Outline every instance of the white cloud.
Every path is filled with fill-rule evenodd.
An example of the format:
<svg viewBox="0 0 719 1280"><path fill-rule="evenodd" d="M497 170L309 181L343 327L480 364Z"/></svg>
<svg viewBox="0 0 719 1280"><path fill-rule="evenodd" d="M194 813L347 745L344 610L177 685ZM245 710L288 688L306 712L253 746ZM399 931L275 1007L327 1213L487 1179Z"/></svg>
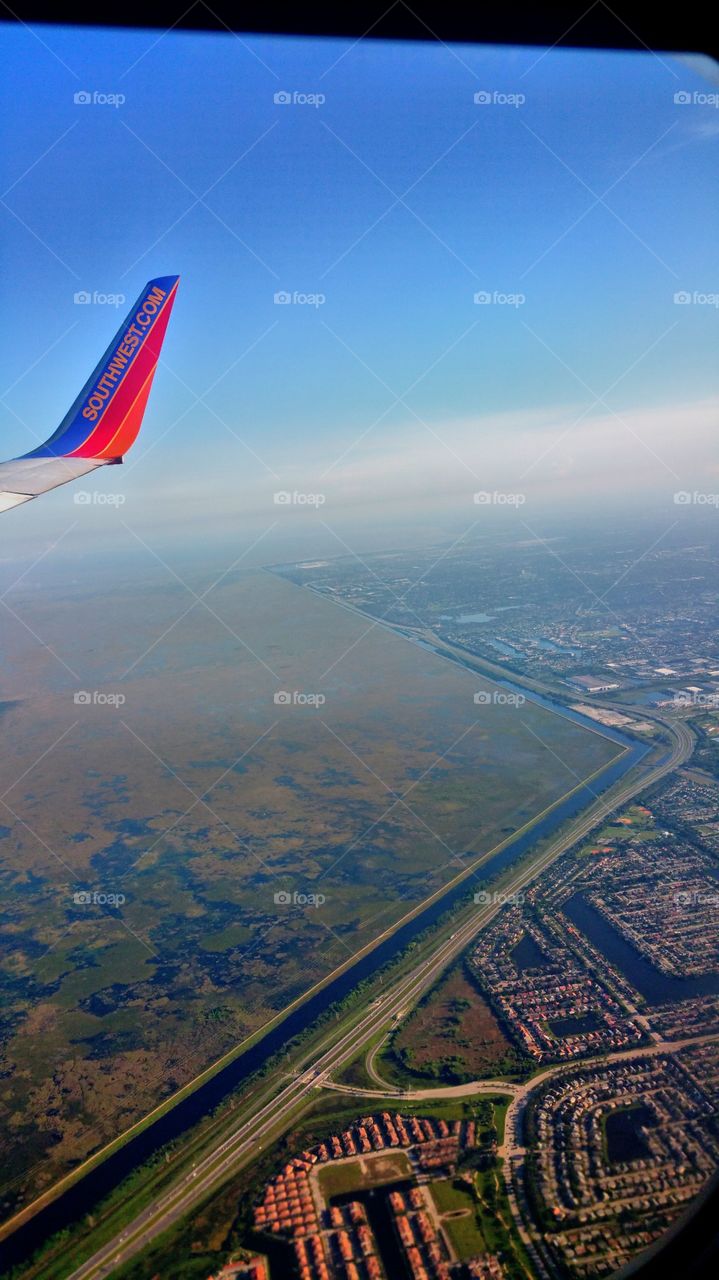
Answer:
<svg viewBox="0 0 719 1280"><path fill-rule="evenodd" d="M278 519L284 529L297 522L342 516L376 521L433 512L472 510L472 496L478 489L525 493L528 501L571 507L576 501L661 496L682 488L700 487L719 475L716 448L719 400L626 409L615 413L595 411L583 418L582 405L501 413L427 424L427 428L414 419L390 432L380 426L358 440L342 432L331 446L299 438L292 455L267 456L279 479L249 462L239 446L219 460L208 452L201 468L144 477L138 468L135 493L125 511L162 524L199 521L208 534L213 522L230 520L260 525ZM276 506L272 497L279 490L325 495L319 511L308 505Z"/></svg>

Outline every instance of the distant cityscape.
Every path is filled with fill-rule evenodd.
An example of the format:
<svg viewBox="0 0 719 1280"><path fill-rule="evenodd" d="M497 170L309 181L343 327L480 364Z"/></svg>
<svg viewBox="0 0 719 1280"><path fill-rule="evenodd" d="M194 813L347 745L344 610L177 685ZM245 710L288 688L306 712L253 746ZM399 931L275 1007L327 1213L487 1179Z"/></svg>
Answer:
<svg viewBox="0 0 719 1280"><path fill-rule="evenodd" d="M423 548L412 554L393 552L361 558L341 557L282 569L295 580L378 619L413 632L424 631L510 671L551 680L584 695L633 690L627 705L640 712L642 706L684 704L686 711L719 704L719 645L716 622L719 599L719 568L710 542L695 544L670 533L647 552L645 529L634 535L575 538L534 536L520 522L514 537L483 539L449 548Z"/></svg>

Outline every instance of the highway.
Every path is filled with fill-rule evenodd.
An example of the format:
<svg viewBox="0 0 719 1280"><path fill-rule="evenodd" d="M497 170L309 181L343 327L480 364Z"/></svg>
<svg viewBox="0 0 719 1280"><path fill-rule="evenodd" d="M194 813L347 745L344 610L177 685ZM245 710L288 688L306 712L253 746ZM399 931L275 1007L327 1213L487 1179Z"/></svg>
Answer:
<svg viewBox="0 0 719 1280"><path fill-rule="evenodd" d="M402 1011L432 985L441 971L467 947L475 935L488 924L500 907L492 904L481 908L436 947L435 952L411 973L403 975L333 1044L329 1033L313 1064L292 1081L278 1078L276 1093L248 1115L174 1186L166 1191L118 1235L68 1276L66 1280L99 1280L110 1275L198 1205L254 1155L267 1136L276 1132L302 1101L333 1072L348 1062L395 1015ZM508 871L503 893L516 893L544 871L558 856L604 821L608 815L688 759L693 749L693 736L684 723L661 721L674 740L670 754L659 764L620 785L611 795L596 800L581 818L572 821L564 833L552 839L540 857L527 866Z"/></svg>

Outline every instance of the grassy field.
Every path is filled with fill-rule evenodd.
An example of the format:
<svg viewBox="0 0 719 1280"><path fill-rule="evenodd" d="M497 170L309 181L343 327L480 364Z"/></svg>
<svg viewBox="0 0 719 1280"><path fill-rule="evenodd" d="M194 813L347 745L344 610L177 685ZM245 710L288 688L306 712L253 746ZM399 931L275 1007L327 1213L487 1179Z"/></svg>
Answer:
<svg viewBox="0 0 719 1280"><path fill-rule="evenodd" d="M479 1252L486 1252L500 1256L508 1280L528 1280L533 1274L529 1258L513 1223L500 1167L496 1166L474 1173L472 1185L457 1178L438 1180L430 1184L430 1190L440 1215L442 1227L459 1259L464 1260Z"/></svg>
<svg viewBox="0 0 719 1280"><path fill-rule="evenodd" d="M376 1062L380 1075L403 1086L434 1081L446 1084L460 1084L483 1078L522 1077L529 1063L509 1040L477 986L464 962L459 961L447 971L414 1010L391 1036L385 1049L377 1055Z"/></svg>
<svg viewBox="0 0 719 1280"><path fill-rule="evenodd" d="M605 847L615 847L639 835L645 841L660 837L660 831L652 814L646 812L643 806L635 804L629 806L602 827L592 833L592 837L577 850L577 857L588 857Z"/></svg>
<svg viewBox="0 0 719 1280"><path fill-rule="evenodd" d="M472 1187L456 1179L443 1179L431 1183L429 1188L441 1219L441 1225L456 1255L463 1260L487 1249L476 1210L476 1197Z"/></svg>
<svg viewBox="0 0 719 1280"><path fill-rule="evenodd" d="M356 1190L361 1190L401 1180L410 1176L411 1170L407 1156L400 1152L388 1154L380 1154L348 1163L337 1164L333 1163L320 1170L319 1177L320 1186L325 1196L329 1197Z"/></svg>
<svg viewBox="0 0 719 1280"><path fill-rule="evenodd" d="M524 1280L535 1273L523 1243L515 1227L507 1197L503 1174L499 1166L478 1172L475 1176L475 1185L478 1197L481 1226L489 1251L500 1254L503 1258L508 1280Z"/></svg>
<svg viewBox="0 0 719 1280"><path fill-rule="evenodd" d="M477 1123L477 1140L480 1147L490 1148L490 1155L479 1168L465 1167L466 1177L438 1180L431 1185L432 1194L442 1219L442 1226L458 1256L464 1260L473 1253L484 1251L499 1255L509 1280L528 1280L533 1274L528 1256L514 1224L509 1205L500 1160L491 1158L491 1140L495 1133L498 1143L502 1143L509 1097L498 1095L473 1101L473 1117Z"/></svg>
<svg viewBox="0 0 719 1280"><path fill-rule="evenodd" d="M511 1095L498 1095L484 1096L471 1100L473 1115L477 1125L477 1139L478 1143L488 1142L495 1133L498 1146L502 1144L504 1137L505 1124L508 1107L511 1100Z"/></svg>
<svg viewBox="0 0 719 1280"><path fill-rule="evenodd" d="M217 588L217 607L227 625L209 634L195 616L173 628L185 591L142 578L109 587L106 595L19 593L24 617L48 643L29 663L23 645L8 637L8 700L3 718L18 749L0 763L0 789L13 789L15 820L9 819L0 860L8 925L0 928L4 1004L9 1026L0 1091L0 1123L6 1136L2 1177L7 1217L197 1075L453 878L458 870L546 809L617 755L616 744L529 701L522 709L473 703L483 679L376 627L367 635L365 621L275 576L254 571L234 575ZM70 636L79 667L100 686L125 669L123 716L91 706L67 735L73 682L59 683L50 649L65 650ZM274 703L277 689L323 691L322 709ZM74 890L122 893L123 903L115 912L74 897ZM276 894L305 893L320 887L322 906L305 908ZM161 652L136 662L145 644L167 633ZM47 857L47 848L62 850L63 870ZM387 807L388 791L412 801Z"/></svg>

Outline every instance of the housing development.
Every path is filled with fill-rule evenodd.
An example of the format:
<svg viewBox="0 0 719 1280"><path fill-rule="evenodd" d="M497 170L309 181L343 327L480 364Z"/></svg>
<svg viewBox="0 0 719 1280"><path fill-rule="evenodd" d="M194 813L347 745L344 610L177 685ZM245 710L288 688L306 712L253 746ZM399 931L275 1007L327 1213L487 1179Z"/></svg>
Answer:
<svg viewBox="0 0 719 1280"><path fill-rule="evenodd" d="M453 1253L451 1236L426 1187L427 1176L414 1144L425 1124L425 1141L438 1140L437 1121L406 1121L386 1111L376 1121L367 1115L305 1156L325 1271L311 1271L321 1255L300 1250L303 1276L380 1276L386 1260L370 1234L361 1199L323 1200L314 1163L335 1159L351 1168L359 1154L368 1164L381 1148L407 1150L408 1167L391 1169L370 1196L381 1199L403 1254L403 1276L510 1276L518 1257L538 1276L607 1276L662 1236L719 1167L719 766L712 740L719 731L719 656L713 634L717 585L690 614L679 610L659 620L643 598L634 622L623 627L561 621L561 604L545 611L539 629L526 603L457 608L455 586L472 574L462 553L445 568L441 584L422 585L409 606L399 603L403 587L422 562L357 566L325 561L306 573L310 585L470 666L474 659L547 684L554 695L564 684L568 706L586 718L657 745L662 717L691 728L695 745L692 765L678 770L577 842L519 894L497 895L498 910L464 955L464 995L450 1003L438 994L436 1007L446 1021L447 1056L438 1061L436 1098L449 1096L440 1081L462 1080L462 1028L475 1002L490 1009L523 1067L486 1085L508 1091L504 1139L484 1153L484 1162L502 1170L506 1208L512 1219L513 1247L497 1251ZM371 1084L418 1089L420 1055L400 1024L372 1057ZM451 1148L441 1179L474 1187L476 1222L483 1221L477 1169L463 1170ZM666 549L642 569L649 588L682 553ZM452 1133L466 1147L467 1121L454 1120ZM432 995L422 1025L429 1025ZM357 1189L364 1180L355 1164Z"/></svg>
<svg viewBox="0 0 719 1280"><path fill-rule="evenodd" d="M479 1127L474 1120L419 1118L405 1110L368 1114L295 1157L267 1185L255 1210L255 1230L292 1242L301 1280L364 1280L407 1275L413 1280L513 1276L517 1249L536 1275L607 1276L661 1236L719 1166L719 991L717 881L705 850L659 824L650 804L632 804L590 840L573 847L524 892L506 901L466 955L467 973L527 1062L524 1083L497 1080L474 1087L504 1089L508 1106L503 1140L477 1149ZM514 1246L494 1253L476 1248L482 1230L457 1250L449 1216L442 1213L443 1189L466 1187L472 1195L463 1211L482 1220L478 1187L488 1168L502 1169L506 1211L513 1216ZM679 827L706 816L688 807L679 811ZM574 922L591 920L590 936ZM698 910L684 929L685 912ZM437 1087L438 1100L453 1092Z"/></svg>
<svg viewBox="0 0 719 1280"><path fill-rule="evenodd" d="M535 1091L525 1117L528 1154L513 1157L510 1168L539 1246L548 1262L581 1277L609 1274L663 1234L705 1184L719 1162L719 1130L716 1123L719 1098L719 1042L715 1041L674 1051L633 1057L564 1074Z"/></svg>
<svg viewBox="0 0 719 1280"><path fill-rule="evenodd" d="M385 1112L361 1117L356 1124L296 1157L269 1183L255 1212L256 1229L285 1235L292 1240L301 1280L327 1280L330 1275L355 1280L375 1280L395 1274L395 1262L408 1271L413 1280L447 1280L459 1274L451 1248L440 1229L440 1213L431 1193L432 1181L454 1174L460 1151L475 1146L475 1124L426 1119ZM372 1183L374 1173L379 1177L382 1193L347 1192L338 1196L330 1194L337 1181L335 1171ZM386 1158L391 1152L403 1152L403 1158Z"/></svg>

